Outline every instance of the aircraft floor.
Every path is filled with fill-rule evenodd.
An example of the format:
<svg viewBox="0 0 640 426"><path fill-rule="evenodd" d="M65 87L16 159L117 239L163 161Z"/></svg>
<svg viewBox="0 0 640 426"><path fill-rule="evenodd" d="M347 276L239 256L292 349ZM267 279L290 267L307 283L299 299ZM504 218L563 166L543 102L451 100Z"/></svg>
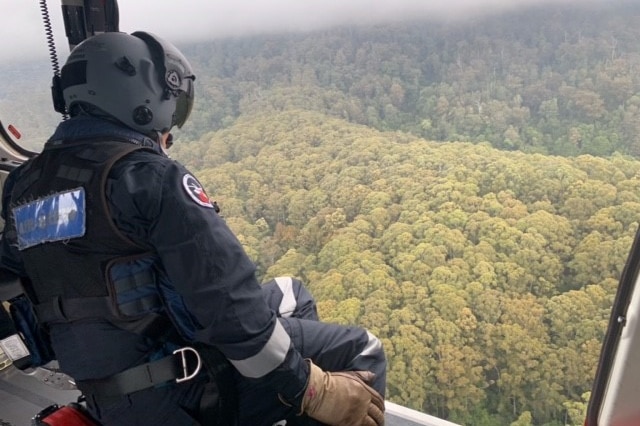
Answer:
<svg viewBox="0 0 640 426"><path fill-rule="evenodd" d="M64 391L55 389L40 382L34 378L22 373L13 366L9 366L0 372L0 426L30 426L31 418L43 409L53 404L65 405L76 400L79 395L79 391Z"/></svg>

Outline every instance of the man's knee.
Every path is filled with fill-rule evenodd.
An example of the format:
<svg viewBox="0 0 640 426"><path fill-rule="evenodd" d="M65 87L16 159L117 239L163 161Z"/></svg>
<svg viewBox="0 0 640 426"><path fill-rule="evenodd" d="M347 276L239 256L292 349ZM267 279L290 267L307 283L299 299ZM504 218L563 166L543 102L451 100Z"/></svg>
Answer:
<svg viewBox="0 0 640 426"><path fill-rule="evenodd" d="M263 284L263 293L269 307L275 311L280 317L287 318L299 318L319 321L315 300L300 280L290 277L278 277Z"/></svg>

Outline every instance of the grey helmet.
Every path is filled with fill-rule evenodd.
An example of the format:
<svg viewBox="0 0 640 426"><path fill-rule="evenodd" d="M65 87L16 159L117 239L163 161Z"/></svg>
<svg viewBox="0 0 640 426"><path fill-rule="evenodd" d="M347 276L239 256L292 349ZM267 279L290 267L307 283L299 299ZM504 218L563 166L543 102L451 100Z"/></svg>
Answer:
<svg viewBox="0 0 640 426"><path fill-rule="evenodd" d="M195 78L190 64L178 49L170 43L151 33L137 32L130 34L119 32L106 32L88 38L73 49L61 71L60 88L64 101L63 108L73 116L75 111L83 110L109 116L144 134L169 131L174 125L181 127L190 115L194 100L193 82Z"/></svg>

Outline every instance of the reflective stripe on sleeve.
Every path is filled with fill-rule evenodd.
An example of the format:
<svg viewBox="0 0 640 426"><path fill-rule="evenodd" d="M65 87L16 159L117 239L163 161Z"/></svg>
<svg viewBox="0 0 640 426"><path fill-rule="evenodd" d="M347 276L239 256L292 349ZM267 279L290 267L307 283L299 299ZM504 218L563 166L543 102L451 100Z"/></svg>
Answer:
<svg viewBox="0 0 640 426"><path fill-rule="evenodd" d="M278 277L274 279L283 294L283 297L280 303L278 310L281 317L286 318L290 317L293 313L297 305L297 301L294 294L293 290L292 279L291 277Z"/></svg>
<svg viewBox="0 0 640 426"><path fill-rule="evenodd" d="M268 341L259 353L251 357L240 360L229 360L243 376L250 378L258 378L267 374L279 366L283 362L290 347L290 337L278 320L272 334Z"/></svg>
<svg viewBox="0 0 640 426"><path fill-rule="evenodd" d="M367 330L368 341L365 347L357 357L370 355L382 351L382 345L379 339Z"/></svg>

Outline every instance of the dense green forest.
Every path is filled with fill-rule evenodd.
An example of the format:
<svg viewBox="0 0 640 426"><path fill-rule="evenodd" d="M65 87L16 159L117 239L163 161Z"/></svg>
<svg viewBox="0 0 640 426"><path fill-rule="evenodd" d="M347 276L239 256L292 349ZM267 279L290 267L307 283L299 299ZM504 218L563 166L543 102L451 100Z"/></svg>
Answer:
<svg viewBox="0 0 640 426"><path fill-rule="evenodd" d="M366 326L382 339L389 359L388 400L469 426L581 425L617 284L640 220L640 3L615 1L603 6L546 7L461 21L420 21L370 27L344 27L303 34L276 34L209 41L181 46L197 70L197 100L191 119L180 132L170 154L193 170L222 208L223 215L258 266L260 279L292 274L304 280L318 301L322 320ZM18 78L10 88L0 87L1 105L27 106L22 127L42 136L53 120L46 87L32 96L25 86L34 83Z"/></svg>
<svg viewBox="0 0 640 426"><path fill-rule="evenodd" d="M318 301L322 320L365 326L382 338L389 358L388 397L392 401L468 425L506 425L529 414L538 425L580 424L617 284L636 229L640 207L640 161L619 155L606 159L586 155L573 158L501 151L484 144L430 142L402 132L382 132L313 111L290 110L243 116L229 128L205 135L200 141L175 146L174 156L193 168L260 269L263 278L289 274L303 278Z"/></svg>
<svg viewBox="0 0 640 426"><path fill-rule="evenodd" d="M338 28L310 34L288 34L224 40L189 46L184 49L196 66L202 95L198 101L198 122L187 135L193 138L202 127L214 130L228 126L240 115L270 109L275 111L295 107L316 110L381 130L403 130L429 140L487 142L500 149L564 155L608 155L616 152L640 156L640 12L640 3L618 1L598 6L542 7L514 13L446 23L435 21L408 22L387 26Z"/></svg>

